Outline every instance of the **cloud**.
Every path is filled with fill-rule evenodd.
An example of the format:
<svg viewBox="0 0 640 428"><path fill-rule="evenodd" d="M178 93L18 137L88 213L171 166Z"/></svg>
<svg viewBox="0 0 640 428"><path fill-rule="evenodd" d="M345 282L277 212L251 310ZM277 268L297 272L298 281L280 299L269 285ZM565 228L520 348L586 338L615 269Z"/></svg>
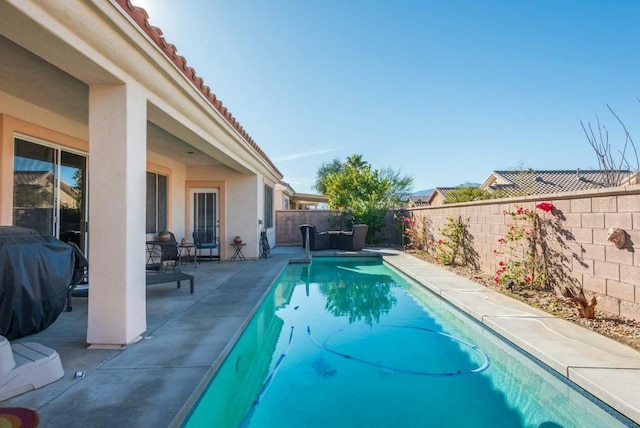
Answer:
<svg viewBox="0 0 640 428"><path fill-rule="evenodd" d="M278 156L271 157L272 161L277 162L283 162L303 158L310 157L323 154L334 152L340 150L337 148L330 149L325 149L317 150L306 152L296 153Z"/></svg>

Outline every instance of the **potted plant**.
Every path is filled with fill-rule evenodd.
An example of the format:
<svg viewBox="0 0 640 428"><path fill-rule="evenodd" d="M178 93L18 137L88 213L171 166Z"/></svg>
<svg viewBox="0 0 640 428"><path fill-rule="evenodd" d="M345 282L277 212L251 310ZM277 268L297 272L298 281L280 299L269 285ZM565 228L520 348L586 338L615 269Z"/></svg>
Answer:
<svg viewBox="0 0 640 428"><path fill-rule="evenodd" d="M242 240L240 236L239 235L235 235L237 236L234 236L233 240L234 244L239 245L242 243Z"/></svg>

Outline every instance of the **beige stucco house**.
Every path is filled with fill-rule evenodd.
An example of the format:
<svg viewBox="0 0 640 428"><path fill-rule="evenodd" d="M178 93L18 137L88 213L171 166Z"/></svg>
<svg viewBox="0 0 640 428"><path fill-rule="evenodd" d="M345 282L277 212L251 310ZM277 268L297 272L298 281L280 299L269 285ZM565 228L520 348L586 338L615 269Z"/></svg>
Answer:
<svg viewBox="0 0 640 428"><path fill-rule="evenodd" d="M0 0L0 224L29 226L61 238L72 230L91 265L87 343L98 346L124 345L136 341L146 329L145 282L145 236L170 229L178 239L190 236L195 228L209 228L220 240L221 259L230 258L230 240L240 234L246 244L245 255L257 258L259 233L264 225L270 240L274 243L274 188L282 179L282 173L177 52L148 21L146 13L126 0ZM28 173L53 173L45 189L33 187L36 198L24 184ZM28 225L20 214L31 208ZM67 193L73 192L76 204L70 207ZM16 204L17 199L29 201L31 196L37 202ZM70 211L77 221L63 221ZM37 199L50 194L46 203Z"/></svg>
<svg viewBox="0 0 640 428"><path fill-rule="evenodd" d="M289 183L282 181L275 186L275 210L301 210L316 209L328 205L328 197L324 195L296 192Z"/></svg>

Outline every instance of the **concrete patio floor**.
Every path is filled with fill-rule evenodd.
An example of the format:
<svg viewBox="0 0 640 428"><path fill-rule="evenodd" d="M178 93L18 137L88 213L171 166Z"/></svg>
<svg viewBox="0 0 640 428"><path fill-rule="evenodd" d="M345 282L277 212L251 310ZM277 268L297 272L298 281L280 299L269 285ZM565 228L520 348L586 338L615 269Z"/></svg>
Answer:
<svg viewBox="0 0 640 428"><path fill-rule="evenodd" d="M195 295L189 294L188 287L176 288L174 282L147 287L147 328L143 340L124 349L88 349L86 344L87 298L74 298L72 312L63 312L52 326L42 332L12 342L37 342L56 350L60 355L65 372L63 378L47 386L1 402L0 407L27 407L38 411L41 427L153 427L178 426L188 410L186 405L203 380L214 373L268 290L290 260L304 258L304 251L298 247L280 247L272 250L272 258L239 262L202 262L196 270L191 264L182 269L196 277ZM367 249L363 253L382 256L389 263L520 347L634 421L640 422L640 352L483 287L467 279L398 251L382 249ZM85 378L76 379L73 374L78 371L86 372ZM338 253L323 250L323 255Z"/></svg>

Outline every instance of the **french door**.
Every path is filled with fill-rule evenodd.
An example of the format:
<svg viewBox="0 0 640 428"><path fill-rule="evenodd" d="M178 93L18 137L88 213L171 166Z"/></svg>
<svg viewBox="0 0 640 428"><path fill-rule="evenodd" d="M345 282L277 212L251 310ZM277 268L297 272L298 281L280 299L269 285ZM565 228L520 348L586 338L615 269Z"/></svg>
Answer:
<svg viewBox="0 0 640 428"><path fill-rule="evenodd" d="M189 190L190 218L190 226L192 235L195 230L203 229L211 231L214 238L219 240L220 232L219 207L219 194L217 188L198 188ZM213 255L219 255L219 248L213 250L218 253Z"/></svg>
<svg viewBox="0 0 640 428"><path fill-rule="evenodd" d="M15 137L14 144L14 170L13 225L34 229L42 233L49 234L65 242L72 242L79 246L86 254L87 233L86 202L86 176L87 160L86 156L44 143L38 143Z"/></svg>

